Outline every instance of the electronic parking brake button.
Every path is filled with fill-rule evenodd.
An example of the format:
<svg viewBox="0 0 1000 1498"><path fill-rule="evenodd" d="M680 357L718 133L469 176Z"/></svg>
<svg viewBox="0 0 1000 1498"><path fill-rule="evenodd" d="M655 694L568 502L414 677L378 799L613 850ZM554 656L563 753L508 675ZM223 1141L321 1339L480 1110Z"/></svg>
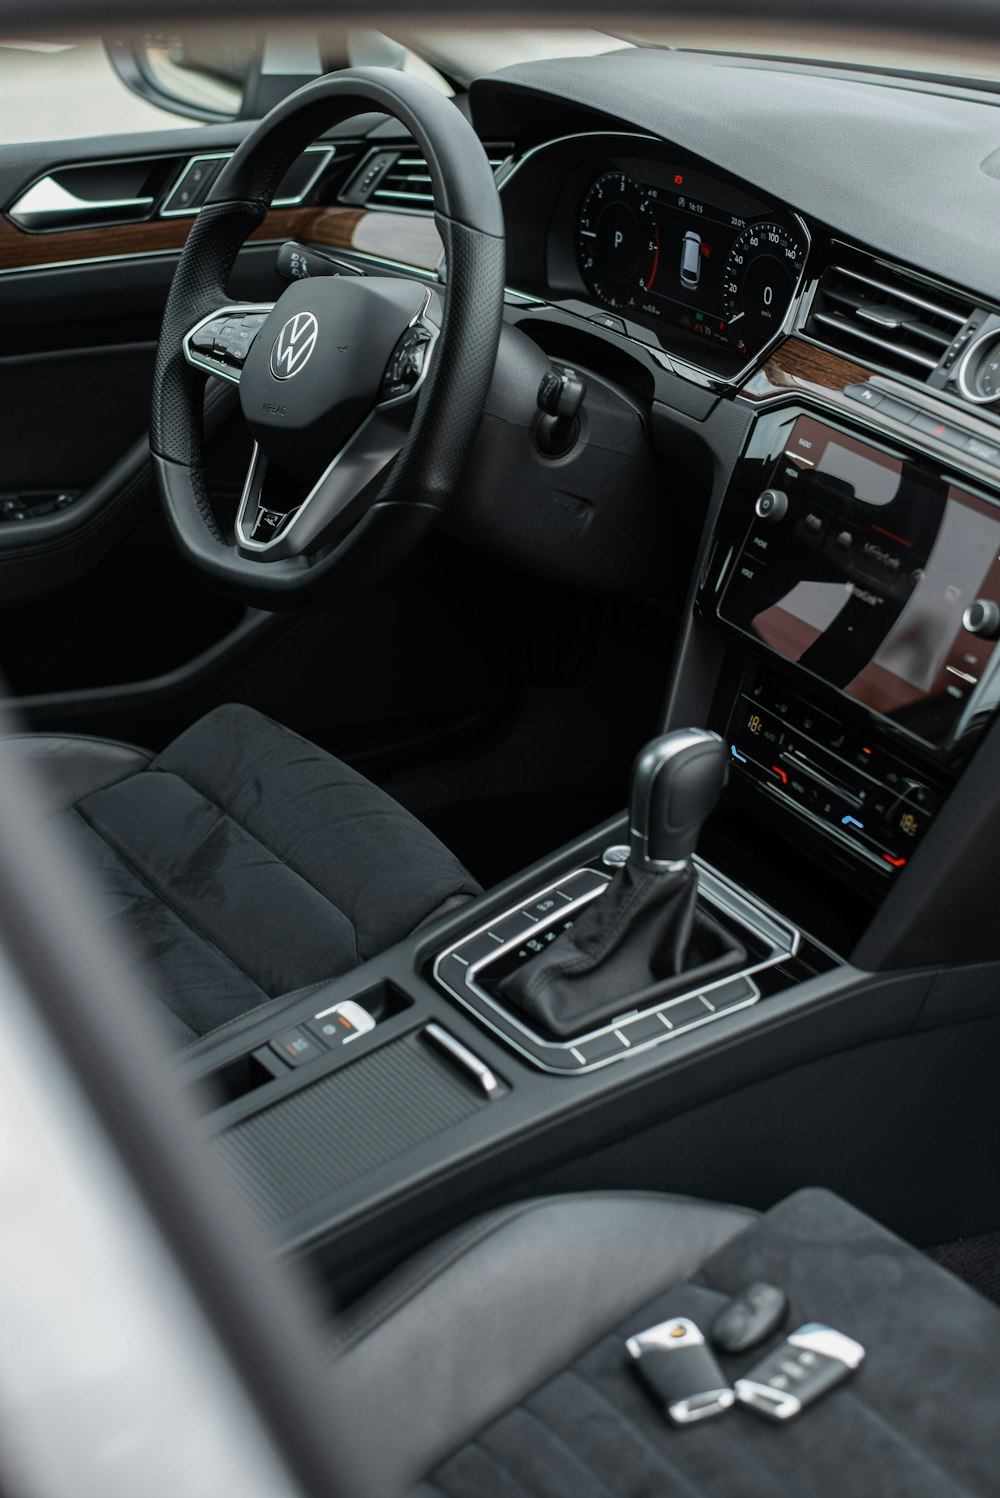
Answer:
<svg viewBox="0 0 1000 1498"><path fill-rule="evenodd" d="M326 1046L335 1048L354 1040L374 1029L376 1024L374 1017L356 1001L346 1000L317 1015L306 1024L306 1029Z"/></svg>

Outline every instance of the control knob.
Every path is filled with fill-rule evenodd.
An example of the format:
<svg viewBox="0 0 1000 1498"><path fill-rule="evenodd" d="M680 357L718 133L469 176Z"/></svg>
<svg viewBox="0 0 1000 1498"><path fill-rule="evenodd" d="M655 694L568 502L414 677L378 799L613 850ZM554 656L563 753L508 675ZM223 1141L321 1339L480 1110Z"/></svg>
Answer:
<svg viewBox="0 0 1000 1498"><path fill-rule="evenodd" d="M767 488L758 497L755 504L755 512L758 517L769 524L777 524L784 518L788 510L789 501L786 493L780 490Z"/></svg>
<svg viewBox="0 0 1000 1498"><path fill-rule="evenodd" d="M967 631L984 639L995 640L1000 634L1000 605L989 599L977 599L965 609L963 616L963 626Z"/></svg>

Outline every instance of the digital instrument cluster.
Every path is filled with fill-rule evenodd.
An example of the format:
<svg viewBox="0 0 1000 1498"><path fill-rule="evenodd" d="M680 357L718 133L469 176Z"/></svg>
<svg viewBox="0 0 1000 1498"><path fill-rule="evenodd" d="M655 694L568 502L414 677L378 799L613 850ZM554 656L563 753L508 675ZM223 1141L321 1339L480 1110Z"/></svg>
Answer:
<svg viewBox="0 0 1000 1498"><path fill-rule="evenodd" d="M779 332L799 287L808 249L806 231L794 214L770 208L727 184L698 173L657 168L643 173L647 180L617 168L602 172L585 189L576 222L577 266L587 291L603 306L645 323L666 324L697 341L733 352L743 363L755 357Z"/></svg>

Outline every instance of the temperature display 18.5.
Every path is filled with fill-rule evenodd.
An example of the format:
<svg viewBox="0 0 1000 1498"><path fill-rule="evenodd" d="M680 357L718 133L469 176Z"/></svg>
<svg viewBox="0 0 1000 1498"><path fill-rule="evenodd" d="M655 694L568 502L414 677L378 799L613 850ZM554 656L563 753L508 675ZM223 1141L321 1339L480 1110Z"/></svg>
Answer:
<svg viewBox="0 0 1000 1498"><path fill-rule="evenodd" d="M715 193L704 191L705 178L695 178L698 195L693 197L689 173L674 172L669 186L641 182L623 170L608 170L596 178L583 196L577 224L577 261L584 284L597 301L640 321L667 323L708 344L727 347L744 362L759 353L781 328L799 285L807 251L806 233L793 214L756 207L720 182Z"/></svg>

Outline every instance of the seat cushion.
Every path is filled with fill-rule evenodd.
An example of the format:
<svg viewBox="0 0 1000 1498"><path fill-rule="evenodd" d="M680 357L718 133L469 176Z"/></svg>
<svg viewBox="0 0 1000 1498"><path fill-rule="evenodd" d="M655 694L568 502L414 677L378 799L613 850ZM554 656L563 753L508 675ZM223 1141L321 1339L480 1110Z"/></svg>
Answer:
<svg viewBox="0 0 1000 1498"><path fill-rule="evenodd" d="M71 837L100 882L110 921L135 954L168 1010L176 1039L189 1040L275 997L334 977L400 940L432 915L479 893L475 882L448 850L413 817L367 780L307 741L247 707L232 704L212 711L151 760L138 751L102 754L93 741L66 741L68 749L39 755L55 821ZM89 780L82 772L84 762L104 769Z"/></svg>
<svg viewBox="0 0 1000 1498"><path fill-rule="evenodd" d="M13 761L20 771L28 770L35 788L42 815L46 817L71 806L88 795L136 774L148 766L153 756L148 751L116 741L72 735L23 734L0 738L0 771Z"/></svg>
<svg viewBox="0 0 1000 1498"><path fill-rule="evenodd" d="M419 1482L419 1498L775 1498L838 1498L845 1493L907 1498L995 1494L1000 1311L919 1252L825 1190L799 1191L763 1216L672 1198L608 1195L544 1200L485 1219L418 1260L354 1310L334 1375L333 1396L369 1439L369 1451L381 1460L388 1485ZM790 1305L782 1330L762 1348L718 1360L729 1383L745 1374L780 1337L807 1321L824 1321L860 1341L868 1354L856 1375L787 1425L775 1425L738 1406L720 1417L681 1430L668 1423L638 1381L625 1350L626 1337L673 1316L688 1316L707 1331L730 1296L759 1279L784 1288Z"/></svg>
<svg viewBox="0 0 1000 1498"><path fill-rule="evenodd" d="M336 1400L349 1404L351 1428L359 1434L359 1449L386 1463L379 1475L388 1492L412 1482L558 1370L665 1285L686 1279L710 1256L757 1221L749 1211L645 1193L594 1194L537 1199L493 1213L442 1240L384 1283L344 1318L333 1373Z"/></svg>

